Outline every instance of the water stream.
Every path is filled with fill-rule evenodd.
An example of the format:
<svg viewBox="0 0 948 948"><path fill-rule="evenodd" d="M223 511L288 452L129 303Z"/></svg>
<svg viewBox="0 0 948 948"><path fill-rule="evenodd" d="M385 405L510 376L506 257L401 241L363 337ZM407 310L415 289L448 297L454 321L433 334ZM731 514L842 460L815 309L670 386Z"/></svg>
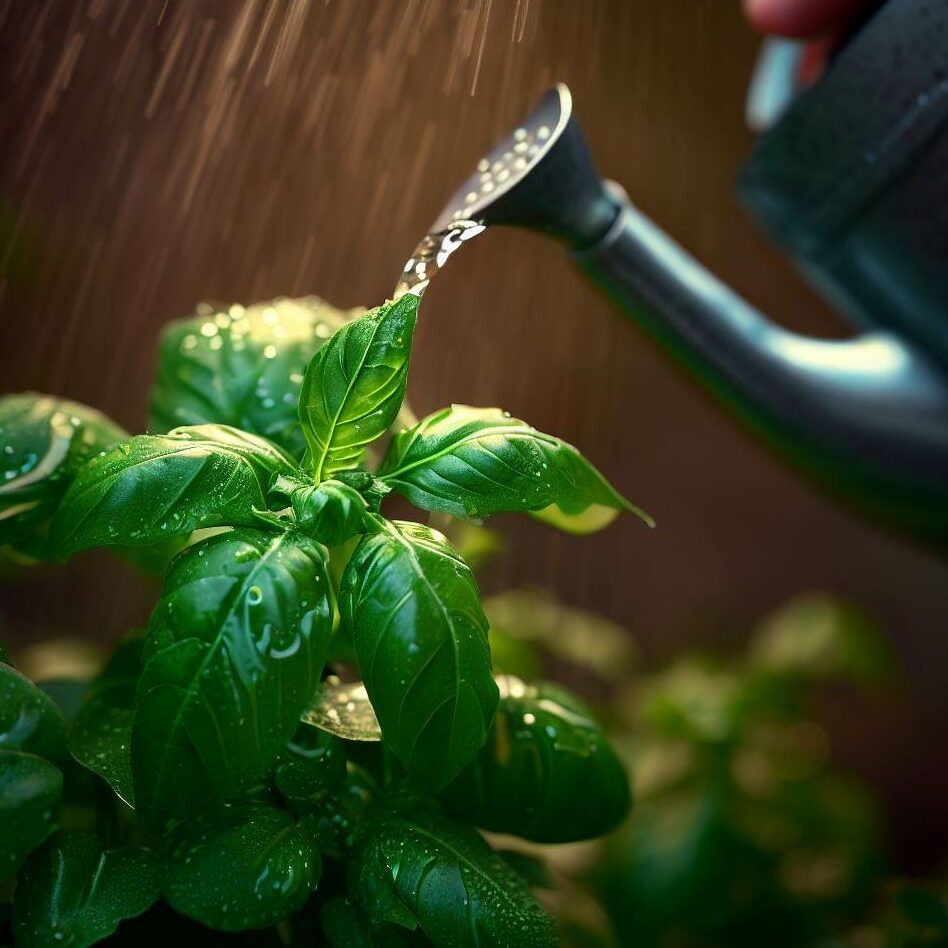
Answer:
<svg viewBox="0 0 948 948"><path fill-rule="evenodd" d="M477 236L485 230L486 225L480 222L462 219L445 229L426 235L416 247L412 255L405 264L402 275L394 291L393 298L397 299L409 292L421 297L434 274L443 267L448 258L465 242Z"/></svg>

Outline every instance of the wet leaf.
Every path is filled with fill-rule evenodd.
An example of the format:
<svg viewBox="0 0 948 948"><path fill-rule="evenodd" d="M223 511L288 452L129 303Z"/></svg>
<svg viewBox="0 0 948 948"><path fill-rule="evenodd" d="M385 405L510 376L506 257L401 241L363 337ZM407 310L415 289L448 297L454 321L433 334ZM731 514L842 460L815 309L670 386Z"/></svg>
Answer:
<svg viewBox="0 0 948 948"><path fill-rule="evenodd" d="M409 948L426 946L432 943L420 933L389 925L372 926L368 914L363 912L348 898L338 896L325 902L320 911L320 919L323 932L331 948Z"/></svg>
<svg viewBox="0 0 948 948"><path fill-rule="evenodd" d="M499 678L501 697L488 739L476 758L445 791L442 798L448 811L454 816L488 830L516 835L536 842L551 843L572 842L598 836L614 828L627 815L631 802L629 784L624 768L588 709L573 694L550 684L526 685L516 678Z"/></svg>
<svg viewBox="0 0 948 948"><path fill-rule="evenodd" d="M205 306L192 318L171 323L162 334L156 379L151 398L151 430L161 432L184 425L225 424L268 438L299 459L306 447L297 413L297 404L306 365L330 335L362 311L340 310L316 297L297 299L278 299L249 306L232 305L216 312Z"/></svg>
<svg viewBox="0 0 948 948"><path fill-rule="evenodd" d="M166 842L166 867L165 898L175 910L212 928L231 931L269 927L297 912L316 888L321 872L321 858L315 843L313 823L308 818L298 821L285 811L260 803L231 804L175 827Z"/></svg>
<svg viewBox="0 0 948 948"><path fill-rule="evenodd" d="M306 723L301 723L277 760L274 777L277 788L286 799L301 802L315 802L331 792L345 779L347 774L346 757L341 741L330 733Z"/></svg>
<svg viewBox="0 0 948 948"><path fill-rule="evenodd" d="M484 742L497 700L497 688L492 680L487 621L482 610L477 585L468 567L440 533L418 524L385 521L380 532L363 538L347 565L340 593L340 611L351 634L365 686L381 727L384 741L417 780L432 791L437 792L472 759Z"/></svg>
<svg viewBox="0 0 948 948"><path fill-rule="evenodd" d="M344 683L329 679L321 684L310 707L304 714L302 720L314 726L346 740L365 741L380 741L382 737L381 729L363 682Z"/></svg>
<svg viewBox="0 0 948 948"><path fill-rule="evenodd" d="M397 301L384 304L338 330L315 356L306 370L299 402L299 417L308 446L309 459L315 479L319 481L335 472L355 467L369 444L387 430L396 419L405 394L409 359L418 303L417 297L406 295Z"/></svg>
<svg viewBox="0 0 948 948"><path fill-rule="evenodd" d="M600 529L625 509L651 523L651 519L619 494L571 445L539 431L497 409L454 405L430 415L393 438L378 473L383 481L421 508L464 518L483 518L502 512L525 512L568 531L582 533Z"/></svg>
<svg viewBox="0 0 948 948"><path fill-rule="evenodd" d="M9 544L15 551L42 559L47 556L46 528L60 500L74 477L83 464L98 453L127 438L127 433L98 411L78 403L35 393L0 396L0 546Z"/></svg>
<svg viewBox="0 0 948 948"><path fill-rule="evenodd" d="M207 539L184 552L171 566L160 600L152 616L143 654L144 668L138 690L132 738L132 759L136 808L152 813L183 817L236 796L267 772L296 729L319 681L332 628L324 548L297 534L274 535L248 529L239 529Z"/></svg>
<svg viewBox="0 0 948 948"><path fill-rule="evenodd" d="M143 638L136 637L119 644L102 671L91 683L68 736L69 749L77 761L106 781L124 802L133 806L133 793L131 759L131 738L136 692L142 669Z"/></svg>
<svg viewBox="0 0 948 948"><path fill-rule="evenodd" d="M350 874L352 893L375 924L394 924L410 930L420 928L435 945L457 948L492 948L554 946L558 943L554 923L532 896L523 881L474 829L451 821L431 805L404 806L396 803L390 811L383 811L360 826L356 832Z"/></svg>
<svg viewBox="0 0 948 948"><path fill-rule="evenodd" d="M292 461L276 446L259 437L217 424L175 429L167 435L135 437L88 463L80 472L65 495L51 527L51 540L56 553L63 557L96 546L125 546L146 545L208 527L257 524L253 509L266 507L266 490L275 475L292 471Z"/></svg>
<svg viewBox="0 0 948 948"><path fill-rule="evenodd" d="M12 875L23 861L57 826L63 782L62 772L42 757L16 751L0 750L0 882Z"/></svg>
<svg viewBox="0 0 948 948"><path fill-rule="evenodd" d="M297 529L326 546L332 548L342 545L349 539L366 531L369 504L356 489L338 480L332 479L323 481L318 485L290 476L277 477L270 492L271 506L287 505L293 510L293 522Z"/></svg>
<svg viewBox="0 0 948 948"><path fill-rule="evenodd" d="M94 944L114 932L122 920L140 915L159 898L161 867L159 858L149 850L128 848L105 850L93 833L78 831L57 833L32 855L19 874L13 916L13 924L17 945L27 948L82 947Z"/></svg>
<svg viewBox="0 0 948 948"><path fill-rule="evenodd" d="M10 665L0 663L0 750L16 750L28 752L55 762L63 759L66 755L65 740L66 724L61 712L51 698L44 693L31 681Z"/></svg>

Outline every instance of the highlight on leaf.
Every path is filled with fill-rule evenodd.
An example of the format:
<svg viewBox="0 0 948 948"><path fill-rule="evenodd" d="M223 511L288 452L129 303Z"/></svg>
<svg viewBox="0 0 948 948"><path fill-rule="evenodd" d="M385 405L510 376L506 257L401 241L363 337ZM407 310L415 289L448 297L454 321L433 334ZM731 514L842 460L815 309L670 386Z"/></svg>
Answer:
<svg viewBox="0 0 948 948"><path fill-rule="evenodd" d="M320 685L310 706L301 717L303 721L336 736L347 740L376 742L382 740L382 732L376 715L363 682L344 683L334 676L330 676Z"/></svg>
<svg viewBox="0 0 948 948"><path fill-rule="evenodd" d="M622 511L630 511L652 526L651 518L619 494L594 467L566 442L541 432L498 409L454 405L431 414L393 438L377 475L387 484L420 508L464 518L484 518L498 513L522 511L569 532L584 533L602 529Z"/></svg>

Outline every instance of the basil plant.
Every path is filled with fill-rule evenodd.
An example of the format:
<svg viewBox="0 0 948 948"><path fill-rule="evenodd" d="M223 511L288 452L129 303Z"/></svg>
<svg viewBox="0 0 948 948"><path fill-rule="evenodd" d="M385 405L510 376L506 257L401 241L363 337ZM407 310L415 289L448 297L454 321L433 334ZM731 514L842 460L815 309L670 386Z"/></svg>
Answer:
<svg viewBox="0 0 948 948"><path fill-rule="evenodd" d="M0 545L19 556L65 559L91 548L173 552L147 631L126 636L67 713L3 657L0 678L0 877L14 878L11 930L18 946L88 945L143 924L168 927L170 937L198 924L225 932L264 928L286 939L332 945L544 946L557 944L556 925L532 894L527 879L477 829L509 834L540 843L563 843L602 835L623 820L630 806L628 777L586 706L561 688L493 674L488 624L472 570L443 534L424 523L388 519L382 508L397 493L425 512L469 519L519 511L571 532L599 529L623 510L640 514L572 446L496 409L453 405L397 430L380 455L372 448L402 416L418 300L410 295L357 316L308 300L204 313L165 332L152 404L152 433L131 437L92 410L46 396L20 395L0 400Z"/></svg>

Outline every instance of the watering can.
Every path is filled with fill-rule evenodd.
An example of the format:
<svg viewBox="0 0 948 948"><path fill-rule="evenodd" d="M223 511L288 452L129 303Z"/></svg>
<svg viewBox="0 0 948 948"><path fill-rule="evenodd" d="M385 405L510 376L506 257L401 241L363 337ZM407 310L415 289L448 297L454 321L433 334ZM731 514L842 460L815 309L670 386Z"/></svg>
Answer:
<svg viewBox="0 0 948 948"><path fill-rule="evenodd" d="M784 329L723 284L634 207L622 188L598 176L564 85L553 87L524 122L479 163L478 169L449 202L431 232L467 235L464 228L503 224L539 230L566 243L578 267L639 325L773 446L806 473L871 516L943 545L948 538L948 0L887 0L848 42L819 82L800 95L756 147L739 179L739 193L753 216L795 261L817 290L852 324L854 336L843 340L817 340Z"/></svg>

